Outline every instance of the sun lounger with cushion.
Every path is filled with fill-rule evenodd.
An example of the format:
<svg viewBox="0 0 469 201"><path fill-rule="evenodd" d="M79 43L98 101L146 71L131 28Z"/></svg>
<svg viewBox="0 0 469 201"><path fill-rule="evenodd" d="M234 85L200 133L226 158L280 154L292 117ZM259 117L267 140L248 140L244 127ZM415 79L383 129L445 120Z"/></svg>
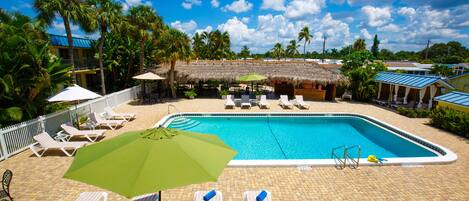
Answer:
<svg viewBox="0 0 469 201"><path fill-rule="evenodd" d="M82 147L85 146L87 142L59 142L54 140L48 133L44 132L42 133L37 135L33 137L38 143L39 147L39 149L36 144L31 145L30 148L37 157L42 157L42 156L47 150L52 149L58 149L64 152L67 156L71 156L75 153L77 149ZM42 149L42 153L39 153L40 149ZM72 150L72 152L71 153L66 150Z"/></svg>
<svg viewBox="0 0 469 201"><path fill-rule="evenodd" d="M281 107L285 109L286 108L293 108L293 104L288 100L288 96L286 95L280 95L279 104Z"/></svg>
<svg viewBox="0 0 469 201"><path fill-rule="evenodd" d="M294 102L297 107L301 109L309 109L310 105L309 107L309 104L305 103L303 99L303 96L301 95L295 95L295 100Z"/></svg>
<svg viewBox="0 0 469 201"><path fill-rule="evenodd" d="M224 106L225 104L225 108L234 108L235 106L235 102L233 100L232 95L227 95L226 98Z"/></svg>
<svg viewBox="0 0 469 201"><path fill-rule="evenodd" d="M132 119L136 118L136 114L134 113L116 113L109 107L105 107L104 110L106 114L107 117L111 119L122 119L128 121Z"/></svg>
<svg viewBox="0 0 469 201"><path fill-rule="evenodd" d="M246 108L251 108L251 106L252 106L250 102L249 95L242 95L241 100L241 108L248 107Z"/></svg>
<svg viewBox="0 0 469 201"><path fill-rule="evenodd" d="M102 126L104 126L109 128L112 130L113 130L119 126L121 126L127 121L125 120L107 120L103 118L96 113L90 113L89 116L90 120L93 125L101 127Z"/></svg>
<svg viewBox="0 0 469 201"><path fill-rule="evenodd" d="M244 192L243 199L245 201L257 201L257 197L262 198L262 197L264 198L263 201L270 201L272 200L271 196L272 197L270 192L266 190L260 190L262 191L248 191ZM261 195L261 193L264 191L265 191L265 195Z"/></svg>
<svg viewBox="0 0 469 201"><path fill-rule="evenodd" d="M204 196L205 196L212 191L196 191L194 195L194 201L204 201ZM218 191L214 191L215 193L215 195L208 201L222 201L223 199L222 193Z"/></svg>

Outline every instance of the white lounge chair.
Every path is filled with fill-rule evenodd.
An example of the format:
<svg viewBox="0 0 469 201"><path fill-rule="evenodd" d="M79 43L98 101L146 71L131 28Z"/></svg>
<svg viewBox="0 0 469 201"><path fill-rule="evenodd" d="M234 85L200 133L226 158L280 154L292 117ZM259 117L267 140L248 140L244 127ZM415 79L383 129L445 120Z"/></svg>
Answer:
<svg viewBox="0 0 469 201"><path fill-rule="evenodd" d="M194 201L204 201L203 197L210 191L198 191L194 193ZM222 193L218 191L216 191L216 195L208 201L222 201L223 199Z"/></svg>
<svg viewBox="0 0 469 201"><path fill-rule="evenodd" d="M104 110L106 114L107 117L111 119L122 119L128 121L136 118L136 114L134 113L116 113L109 107L105 107Z"/></svg>
<svg viewBox="0 0 469 201"><path fill-rule="evenodd" d="M341 97L342 100L349 99L351 102L352 100L352 93L350 91L346 90Z"/></svg>
<svg viewBox="0 0 469 201"><path fill-rule="evenodd" d="M33 137L39 144L39 149L36 144L30 145L30 148L34 154L38 157L42 157L43 154L49 149L58 149L64 152L67 156L71 157L76 151L78 149L86 145L87 142L59 142L54 140L48 133L44 132L42 133L37 135ZM66 150L72 150L72 152L71 153ZM42 153L40 153L40 149L42 149Z"/></svg>
<svg viewBox="0 0 469 201"><path fill-rule="evenodd" d="M241 100L241 108L242 108L246 107L251 108L251 106L252 106L250 102L249 95L242 95Z"/></svg>
<svg viewBox="0 0 469 201"><path fill-rule="evenodd" d="M225 109L228 108L234 108L235 106L235 101L234 103L232 95L227 95L226 98L224 105L225 105Z"/></svg>
<svg viewBox="0 0 469 201"><path fill-rule="evenodd" d="M104 132L107 130L79 130L73 126L72 126L68 124L62 124L61 127L69 136L66 138L65 138L68 142L71 138L76 137L86 137L90 142L94 142L100 137L104 135Z"/></svg>
<svg viewBox="0 0 469 201"><path fill-rule="evenodd" d="M256 201L256 197L262 192L262 190L260 191L248 191L244 192L243 199L245 201ZM271 196L272 197L270 192L266 190L263 191L266 191L267 195L263 201L270 201L272 200Z"/></svg>
<svg viewBox="0 0 469 201"><path fill-rule="evenodd" d="M151 193L149 194L142 195L135 197L134 198L133 196L132 201L158 201L159 196L158 193Z"/></svg>
<svg viewBox="0 0 469 201"><path fill-rule="evenodd" d="M260 108L265 108L269 109L270 108L270 104L271 103L267 102L266 95L261 95L259 102L259 104L258 104Z"/></svg>
<svg viewBox="0 0 469 201"><path fill-rule="evenodd" d="M108 196L107 192L84 192L79 195L79 197L74 201L107 201L108 197Z"/></svg>
<svg viewBox="0 0 469 201"><path fill-rule="evenodd" d="M295 95L295 100L294 102L297 107L301 109L303 108L304 109L309 109L310 105L309 107L309 104L305 103L303 99L303 96L301 95Z"/></svg>
<svg viewBox="0 0 469 201"><path fill-rule="evenodd" d="M291 109L293 108L293 104L288 100L288 96L286 95L280 95L279 104L281 107L285 109L285 108L289 108Z"/></svg>
<svg viewBox="0 0 469 201"><path fill-rule="evenodd" d="M105 126L113 130L119 126L123 126L123 124L127 121L125 120L108 120L104 119L96 113L90 113L89 116L89 118L91 122L94 126Z"/></svg>

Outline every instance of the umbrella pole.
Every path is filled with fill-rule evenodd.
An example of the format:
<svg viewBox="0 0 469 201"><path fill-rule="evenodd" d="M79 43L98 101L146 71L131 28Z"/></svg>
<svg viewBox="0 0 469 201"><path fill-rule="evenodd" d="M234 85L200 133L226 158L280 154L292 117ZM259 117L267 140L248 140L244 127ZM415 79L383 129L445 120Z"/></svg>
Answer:
<svg viewBox="0 0 469 201"><path fill-rule="evenodd" d="M76 118L77 128L80 129L80 122L77 111L77 106L79 103L79 101L76 101L75 108L75 114Z"/></svg>
<svg viewBox="0 0 469 201"><path fill-rule="evenodd" d="M158 200L161 201L161 191L159 191L158 194Z"/></svg>

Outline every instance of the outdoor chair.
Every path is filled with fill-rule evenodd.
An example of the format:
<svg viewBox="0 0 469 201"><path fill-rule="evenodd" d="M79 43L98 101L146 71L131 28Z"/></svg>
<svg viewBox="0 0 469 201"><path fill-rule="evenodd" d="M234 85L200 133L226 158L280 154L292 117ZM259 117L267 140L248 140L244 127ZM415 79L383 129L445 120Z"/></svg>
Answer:
<svg viewBox="0 0 469 201"><path fill-rule="evenodd" d="M0 200L5 200L12 201L13 199L10 194L10 185L12 178L13 174L12 171L7 169L4 173L3 175L2 184L2 190L0 190Z"/></svg>
<svg viewBox="0 0 469 201"><path fill-rule="evenodd" d="M64 139L68 141L72 138L75 137L85 137L91 142L95 142L99 137L104 136L104 132L107 130L79 130L73 126L72 126L68 124L62 124L61 127L68 135L69 136Z"/></svg>
<svg viewBox="0 0 469 201"><path fill-rule="evenodd" d="M204 196L206 196L213 191L198 191L194 193L194 201L204 201ZM216 191L212 190L215 192L215 195L208 200L211 201L222 201L223 199L222 193L218 191Z"/></svg>
<svg viewBox="0 0 469 201"><path fill-rule="evenodd" d="M108 194L105 192L82 192L79 196L75 201L107 201L108 197Z"/></svg>
<svg viewBox="0 0 469 201"><path fill-rule="evenodd" d="M244 192L243 196L243 200L246 201L255 201L260 200L265 201L270 201L272 200L271 196L272 197L270 192L266 190L261 190L259 191L248 191ZM263 193L264 192L266 193ZM259 199L258 198L259 196Z"/></svg>
<svg viewBox="0 0 469 201"><path fill-rule="evenodd" d="M232 95L227 95L226 98L224 105L225 105L225 109L230 108L234 108L235 106L235 102L233 100Z"/></svg>
<svg viewBox="0 0 469 201"><path fill-rule="evenodd" d="M110 128L112 130L113 130L118 127L123 125L126 121L127 120L108 120L104 119L96 113L90 113L89 116L89 118L92 124L96 126L102 127L102 126Z"/></svg>
<svg viewBox="0 0 469 201"><path fill-rule="evenodd" d="M249 97L249 95L242 95L241 98L241 108L242 108L246 107L250 109L252 105L251 105Z"/></svg>
<svg viewBox="0 0 469 201"><path fill-rule="evenodd" d="M136 118L136 114L134 113L116 113L109 107L105 107L104 110L106 114L107 117L111 119L119 119L128 121Z"/></svg>
<svg viewBox="0 0 469 201"><path fill-rule="evenodd" d="M293 104L288 100L288 96L286 95L280 95L279 104L281 107L285 109L285 108L289 108L291 109L293 108Z"/></svg>
<svg viewBox="0 0 469 201"><path fill-rule="evenodd" d="M30 145L30 148L34 154L38 157L42 157L42 156L47 150L52 149L56 149L60 150L68 156L71 157L79 148L83 147L88 143L86 142L59 142L54 140L48 133L44 132L42 133L37 135L33 137L39 144L40 147L38 148L36 144ZM39 152L40 150L38 149L43 149L41 153ZM67 150L72 150L72 152L68 152Z"/></svg>
<svg viewBox="0 0 469 201"><path fill-rule="evenodd" d="M351 102L352 100L352 93L350 91L346 90L341 97L342 100L349 99Z"/></svg>
<svg viewBox="0 0 469 201"><path fill-rule="evenodd" d="M259 104L258 104L260 108L264 108L269 109L270 107L270 103L268 102L267 101L266 95L261 95L259 102Z"/></svg>
<svg viewBox="0 0 469 201"><path fill-rule="evenodd" d="M297 107L301 109L309 109L310 105L309 107L309 104L305 103L303 99L303 96L301 95L295 95L295 100L294 102Z"/></svg>

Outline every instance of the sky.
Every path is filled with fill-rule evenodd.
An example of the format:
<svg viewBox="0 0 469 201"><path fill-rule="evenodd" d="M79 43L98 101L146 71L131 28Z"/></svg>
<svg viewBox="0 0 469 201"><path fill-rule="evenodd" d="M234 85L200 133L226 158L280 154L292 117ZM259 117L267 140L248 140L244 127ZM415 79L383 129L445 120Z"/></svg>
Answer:
<svg viewBox="0 0 469 201"><path fill-rule="evenodd" d="M286 46L288 41L297 39L298 33L304 26L308 26L313 37L312 41L307 47L307 51L318 51L322 49L323 36L326 36L326 49L339 48L351 44L358 38L364 38L369 48L376 33L381 42L380 47L397 51L401 50L414 51L423 49L429 39L432 43L445 42L453 40L460 41L464 46L469 47L469 0L464 0L115 0L122 4L125 12L129 7L142 4L153 7L167 24L186 33L190 36L197 32L219 30L229 32L233 50L237 52L246 44L253 53L262 53L272 48L274 44L278 42ZM18 11L34 18L37 14L32 6L33 0L0 0L0 7L10 11ZM48 31L54 34L65 34L63 22L58 19L53 22ZM86 34L76 25L72 25L72 31L76 36L98 38L98 33Z"/></svg>

